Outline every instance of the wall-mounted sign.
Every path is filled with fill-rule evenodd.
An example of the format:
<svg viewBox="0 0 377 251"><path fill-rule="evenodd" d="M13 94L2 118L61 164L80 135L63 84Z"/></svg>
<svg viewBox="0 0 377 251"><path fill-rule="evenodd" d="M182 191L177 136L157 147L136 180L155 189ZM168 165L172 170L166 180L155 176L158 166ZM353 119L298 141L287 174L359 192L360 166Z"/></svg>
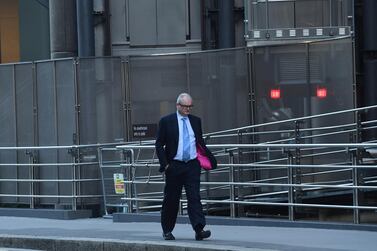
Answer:
<svg viewBox="0 0 377 251"><path fill-rule="evenodd" d="M132 127L132 132L133 138L154 138L156 137L157 129L157 124L133 124Z"/></svg>

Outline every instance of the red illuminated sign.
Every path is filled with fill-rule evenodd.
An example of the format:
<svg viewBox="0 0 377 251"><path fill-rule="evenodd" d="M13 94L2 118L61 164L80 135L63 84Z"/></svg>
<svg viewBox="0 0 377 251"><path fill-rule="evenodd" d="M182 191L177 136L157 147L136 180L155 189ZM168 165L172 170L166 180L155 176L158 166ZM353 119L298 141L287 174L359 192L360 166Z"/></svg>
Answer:
<svg viewBox="0 0 377 251"><path fill-rule="evenodd" d="M323 88L317 88L317 97L320 98L326 98L327 96L327 89L322 87Z"/></svg>
<svg viewBox="0 0 377 251"><path fill-rule="evenodd" d="M270 94L271 99L279 99L280 97L280 89L271 89Z"/></svg>

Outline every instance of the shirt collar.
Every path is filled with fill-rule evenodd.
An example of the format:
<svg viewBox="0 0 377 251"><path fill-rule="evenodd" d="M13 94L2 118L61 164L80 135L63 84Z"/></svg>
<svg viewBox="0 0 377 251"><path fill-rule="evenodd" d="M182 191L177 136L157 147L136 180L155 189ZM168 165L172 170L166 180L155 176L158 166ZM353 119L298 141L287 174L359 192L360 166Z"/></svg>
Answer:
<svg viewBox="0 0 377 251"><path fill-rule="evenodd" d="M183 118L188 118L188 115L187 117L183 116L177 111L176 113L177 115L178 120L181 120Z"/></svg>

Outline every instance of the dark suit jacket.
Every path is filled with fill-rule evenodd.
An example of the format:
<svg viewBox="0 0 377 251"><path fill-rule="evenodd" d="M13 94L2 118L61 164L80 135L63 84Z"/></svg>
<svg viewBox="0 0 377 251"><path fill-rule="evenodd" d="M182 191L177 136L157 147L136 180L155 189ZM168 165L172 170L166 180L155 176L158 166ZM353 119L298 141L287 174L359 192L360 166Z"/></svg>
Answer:
<svg viewBox="0 0 377 251"><path fill-rule="evenodd" d="M159 158L160 166L159 172L164 172L166 165L170 163L174 158L176 156L177 152L179 137L179 131L177 115L176 113L172 113L162 118L159 123L157 137L155 145L158 158ZM217 161L213 155L206 146L202 134L201 122L200 118L193 115L189 115L188 117L192 128L195 134L196 144L199 144L205 150L206 154L210 161L212 165L212 169L215 169L217 166Z"/></svg>

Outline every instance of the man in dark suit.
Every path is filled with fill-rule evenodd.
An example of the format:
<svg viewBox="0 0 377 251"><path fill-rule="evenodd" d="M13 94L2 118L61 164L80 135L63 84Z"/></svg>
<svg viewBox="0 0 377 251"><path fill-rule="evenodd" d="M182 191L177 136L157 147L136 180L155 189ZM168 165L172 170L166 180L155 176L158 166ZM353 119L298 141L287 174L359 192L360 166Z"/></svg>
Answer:
<svg viewBox="0 0 377 251"><path fill-rule="evenodd" d="M182 191L182 187L185 187L186 194L188 202L188 213L191 224L195 232L195 240L202 240L211 236L210 230L204 230L206 223L202 207L200 195L200 181L201 167L197 159L196 146L199 145L205 150L207 156L210 160L213 170L217 165L216 160L206 146L202 136L201 118L189 114L194 104L191 97L188 93L183 93L178 96L176 106L178 112L162 117L160 121L155 145L160 164L160 172L165 172L166 177L161 215L161 223L163 231L163 236L165 240L174 240L175 238L172 233L175 226L179 207L179 202Z"/></svg>

